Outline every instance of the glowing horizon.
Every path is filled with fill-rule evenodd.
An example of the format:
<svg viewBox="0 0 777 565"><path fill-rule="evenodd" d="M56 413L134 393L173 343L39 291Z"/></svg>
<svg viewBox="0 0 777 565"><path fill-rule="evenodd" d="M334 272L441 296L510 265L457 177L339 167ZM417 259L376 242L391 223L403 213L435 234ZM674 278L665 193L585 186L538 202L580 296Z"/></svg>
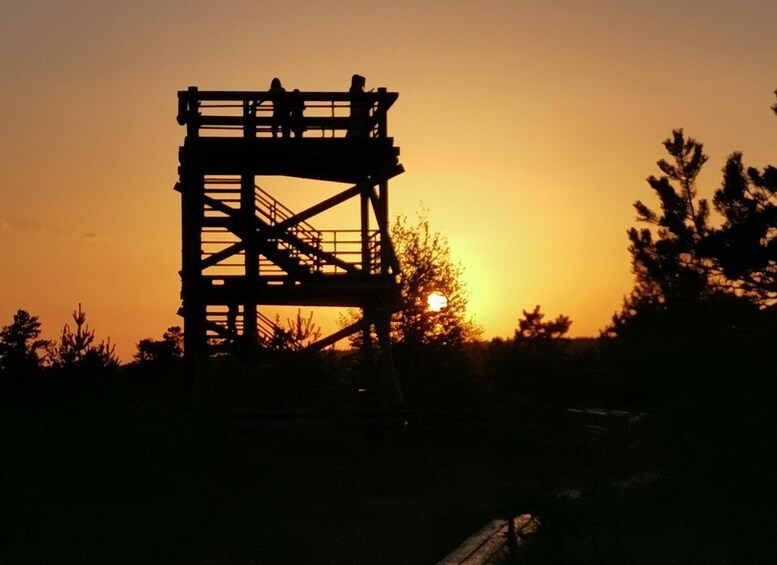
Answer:
<svg viewBox="0 0 777 565"><path fill-rule="evenodd" d="M770 23L777 19L777 4L760 0L737 6L723 0L639 3L592 2L584 8L569 2L442 2L432 8L405 0L371 8L367 26L362 3L344 0L305 7L230 0L217 5L202 1L110 6L89 0L74 5L11 1L0 6L0 68L7 82L2 91L0 253L6 267L0 271L0 325L7 325L20 307L41 318L46 338L57 338L80 301L99 340L110 336L124 362L129 361L140 338L159 338L168 326L179 325L180 201L173 188L184 131L175 121L177 91L191 85L214 90L264 90L277 75L288 89L345 91L354 71L367 77L367 89L383 86L401 95L389 115L389 133L398 145L406 172L391 182L390 215L414 215L422 202L429 210L430 226L448 238L454 260L462 262L470 293L470 310L488 338L511 336L522 310L540 304L548 316L571 316L571 336L593 336L606 325L632 284L625 231L634 224L633 201L652 198L644 178L658 172L655 162L664 156L661 143L677 126L701 142L710 158L700 179L699 194L708 198L721 180L721 168L732 151L743 151L745 164L763 168L777 156L777 121L770 109L777 84L769 73L777 64ZM305 203L307 187L293 188L270 178L273 195L295 210ZM335 326L336 312L324 311L315 317L326 332Z"/></svg>

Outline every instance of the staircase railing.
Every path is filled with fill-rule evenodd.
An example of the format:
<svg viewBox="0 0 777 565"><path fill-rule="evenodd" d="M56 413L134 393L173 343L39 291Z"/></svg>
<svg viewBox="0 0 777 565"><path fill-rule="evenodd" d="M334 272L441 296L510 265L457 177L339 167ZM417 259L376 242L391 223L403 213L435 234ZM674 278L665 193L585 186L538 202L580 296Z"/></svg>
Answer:
<svg viewBox="0 0 777 565"><path fill-rule="evenodd" d="M347 272L342 266L326 261L325 255L332 256L370 274L381 273L382 248L380 230L369 230L367 242L368 266L364 270L362 248L362 232L358 229L332 230L319 230L306 221L301 221L289 227L285 233L290 234L306 245L310 249L301 248L280 235L270 238L269 243L283 256L312 274L335 274ZM229 225L229 214L225 211L207 208L205 216L212 223L202 229L202 258L207 258L238 242L240 238ZM254 185L254 210L257 217L270 226L286 221L295 216L294 212L259 186ZM204 193L237 212L240 207L240 178L211 177L206 179ZM245 267L245 251L237 248L234 253L215 264L220 274L235 274ZM260 276L281 276L287 272L277 261L277 257L268 258L263 255L259 263Z"/></svg>
<svg viewBox="0 0 777 565"><path fill-rule="evenodd" d="M268 223L272 225L285 221L293 217L295 213L256 184L254 188L255 196L255 209L257 214ZM321 231L316 228L306 221L301 221L288 228L287 232L317 250L321 250L322 240ZM313 272L319 272L321 267L320 257L302 252L296 247L279 238L273 240L279 248L287 251L289 256L294 258ZM269 262L265 261L264 266L269 268Z"/></svg>
<svg viewBox="0 0 777 565"><path fill-rule="evenodd" d="M238 308L232 310L228 307L219 307L207 311L207 319L211 324L208 334L209 339L218 344L226 351L231 345L235 345L244 333L245 325L243 315L239 315ZM257 312L256 327L258 345L269 349L297 351L303 348L303 344L296 340L290 332L282 327L273 319L260 312Z"/></svg>

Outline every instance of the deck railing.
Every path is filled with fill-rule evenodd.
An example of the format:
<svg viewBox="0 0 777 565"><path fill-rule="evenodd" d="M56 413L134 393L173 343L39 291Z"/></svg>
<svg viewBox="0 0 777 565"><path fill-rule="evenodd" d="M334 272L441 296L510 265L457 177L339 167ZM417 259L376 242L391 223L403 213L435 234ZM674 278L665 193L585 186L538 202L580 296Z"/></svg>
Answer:
<svg viewBox="0 0 777 565"><path fill-rule="evenodd" d="M293 129L302 129L299 137L312 138L382 138L387 136L387 112L399 95L382 88L368 92L353 94L346 92L325 92L273 93L266 91L202 91L190 86L188 90L178 92L178 124L187 126L187 138L212 137L272 138L274 126L278 140L284 139L284 129L288 132L287 138L294 136ZM291 96L295 96L305 105L301 119L296 123L293 118L274 116L275 107L287 106Z"/></svg>

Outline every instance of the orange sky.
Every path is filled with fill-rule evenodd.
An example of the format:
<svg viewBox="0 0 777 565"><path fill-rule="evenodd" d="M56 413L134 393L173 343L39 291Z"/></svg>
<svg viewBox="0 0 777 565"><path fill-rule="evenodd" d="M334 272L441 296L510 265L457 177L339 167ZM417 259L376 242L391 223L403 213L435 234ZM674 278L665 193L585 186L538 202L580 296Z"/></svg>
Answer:
<svg viewBox="0 0 777 565"><path fill-rule="evenodd" d="M777 86L777 53L773 31L777 8L775 1L523 1L355 2L169 1L129 2L5 0L0 5L0 257L0 324L8 324L18 307L41 317L47 337L56 337L80 301L99 339L110 336L127 362L140 338L160 336L167 326L178 324L180 249L179 197L172 189L177 177L177 151L185 132L176 122L176 91L192 85L215 90L266 89L275 75L291 90L346 90L353 72L367 76L367 89L384 86L401 94L389 115L389 131L401 148L406 173L391 182L391 213L413 215L421 203L429 208L432 227L449 237L454 256L465 265L472 312L489 337L511 335L521 311L540 303L550 317L563 313L573 318L572 335L597 335L632 286L625 230L633 224L632 202L638 198L652 202L645 178L657 172L655 161L663 156L660 143L677 126L704 143L710 160L701 179L700 194L710 196L729 152L742 150L748 165L776 164L777 123L770 109ZM274 195L294 209L318 194L269 180Z"/></svg>

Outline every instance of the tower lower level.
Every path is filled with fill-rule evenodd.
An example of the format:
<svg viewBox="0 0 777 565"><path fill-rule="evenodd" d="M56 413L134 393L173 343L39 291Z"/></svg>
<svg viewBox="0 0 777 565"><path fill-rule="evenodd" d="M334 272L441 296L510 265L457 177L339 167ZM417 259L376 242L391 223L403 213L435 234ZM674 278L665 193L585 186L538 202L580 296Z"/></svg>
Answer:
<svg viewBox="0 0 777 565"><path fill-rule="evenodd" d="M368 343L371 326L375 328L385 358L390 358L389 317L399 307L397 277L399 266L389 234L388 205L388 181L404 171L398 160L399 150L387 134L387 113L399 95L380 88L375 92L268 92L202 91L194 87L178 92L178 123L186 127L186 138L179 151L179 180L175 188L181 195L182 226L181 313L184 320L184 357L189 376L213 353L261 347L275 331L264 307L280 305L353 307L361 309L364 318L308 347L320 349L361 330ZM338 191L303 210L293 211L257 183L257 177L274 176L323 181ZM341 229L320 230L314 227L317 215L357 199L359 215ZM287 113L292 104L298 111Z"/></svg>

